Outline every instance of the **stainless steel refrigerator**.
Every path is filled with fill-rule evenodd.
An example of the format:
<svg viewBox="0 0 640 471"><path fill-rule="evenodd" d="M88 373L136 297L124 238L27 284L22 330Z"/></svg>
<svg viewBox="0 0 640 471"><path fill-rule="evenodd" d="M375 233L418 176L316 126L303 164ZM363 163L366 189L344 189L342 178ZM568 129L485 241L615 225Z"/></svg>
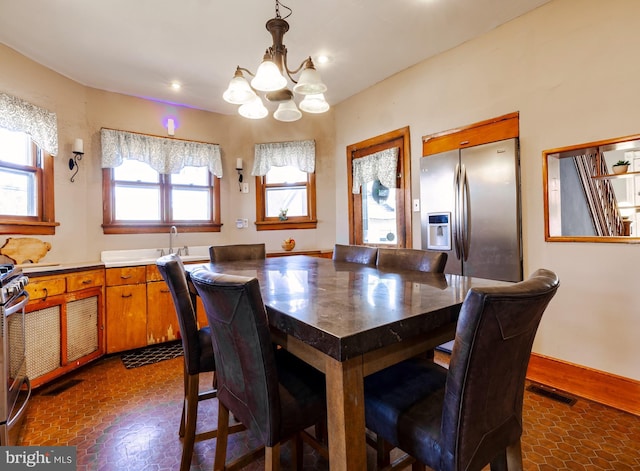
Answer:
<svg viewBox="0 0 640 471"><path fill-rule="evenodd" d="M519 148L516 138L450 151L421 158L420 173L422 248L427 250L446 251L449 255L444 272L505 281L522 281L522 245L521 230Z"/></svg>

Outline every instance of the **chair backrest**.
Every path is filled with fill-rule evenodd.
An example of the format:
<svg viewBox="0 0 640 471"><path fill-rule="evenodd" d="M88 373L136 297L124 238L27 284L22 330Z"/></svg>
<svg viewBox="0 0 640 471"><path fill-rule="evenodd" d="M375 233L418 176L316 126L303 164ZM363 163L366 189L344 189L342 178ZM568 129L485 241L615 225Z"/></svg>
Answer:
<svg viewBox="0 0 640 471"><path fill-rule="evenodd" d="M261 296L258 279L254 278L220 274L201 268L193 271L190 275L193 283L202 299L212 334L214 353L217 360L217 376L218 398L246 427L251 429L267 446L272 446L280 441L278 434L280 427L280 401L278 376L266 310Z"/></svg>
<svg viewBox="0 0 640 471"><path fill-rule="evenodd" d="M444 459L455 461L444 469L480 469L494 457L496 453L517 442L522 434L522 411L525 377L534 338L543 313L560 285L555 273L542 269L537 271L527 280L507 286L484 288L473 288L469 291L461 308L446 382L441 434Z"/></svg>
<svg viewBox="0 0 640 471"><path fill-rule="evenodd" d="M335 261L342 261L362 264L371 265L375 265L377 256L378 249L374 247L354 245L347 245L335 244L332 258Z"/></svg>
<svg viewBox="0 0 640 471"><path fill-rule="evenodd" d="M157 267L167 285L171 293L177 316L184 354L185 364L189 374L195 374L199 372L201 350L200 345L196 314L194 307L193 300L189 290L184 266L178 255L171 254L159 258L156 262Z"/></svg>
<svg viewBox="0 0 640 471"><path fill-rule="evenodd" d="M426 272L439 273L443 273L447 260L447 252L438 252L418 249L404 248L378 248L377 265L379 268L392 269L405 269Z"/></svg>
<svg viewBox="0 0 640 471"><path fill-rule="evenodd" d="M212 246L209 248L210 260L213 263L217 262L230 261L253 260L262 259L266 258L266 251L264 242L259 244L239 244L219 246Z"/></svg>

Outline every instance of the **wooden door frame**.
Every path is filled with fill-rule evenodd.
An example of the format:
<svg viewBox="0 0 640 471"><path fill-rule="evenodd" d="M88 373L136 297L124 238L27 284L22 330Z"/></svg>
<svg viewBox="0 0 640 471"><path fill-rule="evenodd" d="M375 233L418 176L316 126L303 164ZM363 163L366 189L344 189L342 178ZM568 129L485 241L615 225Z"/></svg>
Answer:
<svg viewBox="0 0 640 471"><path fill-rule="evenodd" d="M362 232L361 194L354 195L352 192L353 178L352 162L355 154L361 151L369 151L373 153L391 147L389 144L395 141L400 141L400 162L401 170L398 187L398 198L397 205L403 213L405 224L398 228L398 247L412 248L411 175L411 159L409 126L401 128L351 145L346 147L347 171L347 182L349 221L349 244L355 244L357 231Z"/></svg>

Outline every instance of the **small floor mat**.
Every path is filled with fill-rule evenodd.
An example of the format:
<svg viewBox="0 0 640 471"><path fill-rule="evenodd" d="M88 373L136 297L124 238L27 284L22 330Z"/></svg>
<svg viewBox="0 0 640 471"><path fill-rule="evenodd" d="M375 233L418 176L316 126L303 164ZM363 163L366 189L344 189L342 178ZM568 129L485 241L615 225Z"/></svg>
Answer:
<svg viewBox="0 0 640 471"><path fill-rule="evenodd" d="M150 346L125 353L121 355L121 359L125 368L130 369L159 362L160 361L172 359L183 355L183 351L181 341L165 343Z"/></svg>

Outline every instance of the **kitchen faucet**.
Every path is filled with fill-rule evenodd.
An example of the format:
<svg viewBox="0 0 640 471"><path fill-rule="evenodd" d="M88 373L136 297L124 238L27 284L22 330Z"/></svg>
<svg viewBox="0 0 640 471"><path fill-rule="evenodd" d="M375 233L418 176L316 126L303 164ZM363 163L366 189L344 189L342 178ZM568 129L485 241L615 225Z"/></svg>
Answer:
<svg viewBox="0 0 640 471"><path fill-rule="evenodd" d="M169 254L173 254L173 238L174 234L177 238L178 232L177 227L174 225L170 227L169 236Z"/></svg>

